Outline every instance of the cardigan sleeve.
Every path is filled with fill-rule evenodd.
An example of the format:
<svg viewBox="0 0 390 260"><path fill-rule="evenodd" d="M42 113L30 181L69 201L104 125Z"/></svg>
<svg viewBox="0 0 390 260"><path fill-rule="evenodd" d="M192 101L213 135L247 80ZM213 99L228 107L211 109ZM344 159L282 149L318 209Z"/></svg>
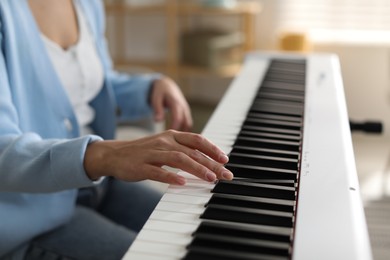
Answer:
<svg viewBox="0 0 390 260"><path fill-rule="evenodd" d="M6 56L7 51L5 47L4 29L2 21L2 15L0 11L0 105L0 192L51 192L87 186L94 184L87 176L83 167L84 153L88 144L101 139L100 137L92 135L74 139L44 139L37 133L28 133L24 132L20 129L19 114L25 112L26 107L19 109L13 102L12 84L9 75L9 71L7 67ZM45 118L39 115L39 118ZM48 122L42 122L43 125Z"/></svg>

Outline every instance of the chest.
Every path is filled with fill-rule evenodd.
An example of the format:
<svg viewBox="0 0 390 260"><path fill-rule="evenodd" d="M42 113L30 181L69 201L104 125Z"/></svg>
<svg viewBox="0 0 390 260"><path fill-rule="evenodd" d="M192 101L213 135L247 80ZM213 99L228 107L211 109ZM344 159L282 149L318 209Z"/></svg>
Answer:
<svg viewBox="0 0 390 260"><path fill-rule="evenodd" d="M51 1L37 0L29 0L28 3L32 14L42 34L51 40L55 42L64 49L67 49L78 41L79 35L79 30L78 21L74 4L72 0Z"/></svg>

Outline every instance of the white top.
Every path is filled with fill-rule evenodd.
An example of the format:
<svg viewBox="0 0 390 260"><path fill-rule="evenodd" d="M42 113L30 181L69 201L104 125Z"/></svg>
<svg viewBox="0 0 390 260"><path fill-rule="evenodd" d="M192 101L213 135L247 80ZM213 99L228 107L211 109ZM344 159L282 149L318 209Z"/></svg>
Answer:
<svg viewBox="0 0 390 260"><path fill-rule="evenodd" d="M87 22L77 1L74 1L78 21L79 33L79 40L73 45L65 50L55 42L51 40L42 34L42 37L47 49L48 53L61 82L66 90L80 127L80 135L92 134L92 130L88 126L93 120L95 116L95 112L89 104L90 101L93 100L102 88L104 78L102 65L97 53L92 35L87 25Z"/></svg>

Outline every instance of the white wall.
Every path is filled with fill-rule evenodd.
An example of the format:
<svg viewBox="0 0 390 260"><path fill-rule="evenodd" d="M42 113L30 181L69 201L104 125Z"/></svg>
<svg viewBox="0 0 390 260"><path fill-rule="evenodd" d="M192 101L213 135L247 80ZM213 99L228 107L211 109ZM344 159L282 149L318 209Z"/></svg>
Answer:
<svg viewBox="0 0 390 260"><path fill-rule="evenodd" d="M119 26L116 26L116 19L110 16L107 19L107 39L108 37L110 51L113 57L117 57L119 55L125 55L121 58L125 58L137 60L161 60L165 58L166 43L165 20L161 15L147 15L145 16L126 17L124 20L125 24L125 28L124 32L119 31ZM120 53L120 50L116 49L117 44L115 35L118 33L123 33L125 40L125 48L124 53Z"/></svg>
<svg viewBox="0 0 390 260"><path fill-rule="evenodd" d="M351 43L320 43L313 43L314 51L329 52L335 53L339 55L340 60L345 91L348 110L350 119L359 120L381 120L384 124L384 134L390 135L390 80L390 68L389 64L390 52L390 45L355 44Z"/></svg>

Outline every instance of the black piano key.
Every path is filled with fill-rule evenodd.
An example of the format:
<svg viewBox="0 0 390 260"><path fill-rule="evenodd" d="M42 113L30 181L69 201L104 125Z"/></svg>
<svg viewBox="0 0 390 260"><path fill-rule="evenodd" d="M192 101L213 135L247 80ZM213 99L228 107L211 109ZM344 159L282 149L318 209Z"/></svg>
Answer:
<svg viewBox="0 0 390 260"><path fill-rule="evenodd" d="M300 85L304 85L305 83L305 79L300 77L295 77L291 75L287 75L282 73L274 73L270 72L272 73L267 73L267 74L264 79L264 81L268 81L286 83Z"/></svg>
<svg viewBox="0 0 390 260"><path fill-rule="evenodd" d="M298 136L286 134L277 133L273 133L258 131L244 130L246 129L239 131L239 136L252 137L266 138L269 139L284 141L292 141L299 142L301 138Z"/></svg>
<svg viewBox="0 0 390 260"><path fill-rule="evenodd" d="M267 156L285 158L298 160L299 158L299 153L297 152L293 152L276 150L260 148L253 147L249 147L234 145L230 153L241 153L257 155L263 156Z"/></svg>
<svg viewBox="0 0 390 260"><path fill-rule="evenodd" d="M248 118L244 121L243 125L248 125L262 127L277 128L286 129L300 131L300 130L302 127L303 126L299 123L291 122L286 122L273 120L252 118Z"/></svg>
<svg viewBox="0 0 390 260"><path fill-rule="evenodd" d="M268 71L267 74L275 74L276 78L279 74L292 75L299 75L304 78L305 74L306 66L304 62L300 63L295 62L293 63L289 61L284 62L280 62L277 60L273 60L273 61L270 66Z"/></svg>
<svg viewBox="0 0 390 260"><path fill-rule="evenodd" d="M278 122L274 122L262 120L260 120L253 118L248 118L244 123L242 126L242 130L247 130L249 136L258 136L262 134L260 133L266 132L274 134L284 134L287 138L284 139L291 139L295 140L300 139L300 135L296 133L298 132L300 133L302 129L302 125L297 125L299 124L293 125L281 124ZM261 131L264 129L275 129L286 130L285 132L281 131L275 132L271 130L272 131ZM258 134L257 135L253 134L253 132L258 132ZM251 134L250 129L254 130ZM275 138L277 140L282 138Z"/></svg>
<svg viewBox="0 0 390 260"><path fill-rule="evenodd" d="M293 73L301 75L305 75L306 65L302 63L301 64L293 63L288 62L288 63L273 62L269 68L269 72L272 73L281 73L279 74L286 73Z"/></svg>
<svg viewBox="0 0 390 260"><path fill-rule="evenodd" d="M265 80L263 83L261 90L256 95L260 95L265 92L269 93L282 93L287 94L293 96L305 96L304 86L303 85L299 83L283 82L276 82L272 80Z"/></svg>
<svg viewBox="0 0 390 260"><path fill-rule="evenodd" d="M211 197L206 206L211 205L222 205L239 207L246 208L260 209L287 212L293 213L294 209L294 204L289 201L266 199L257 198L237 195L223 194L216 194Z"/></svg>
<svg viewBox="0 0 390 260"><path fill-rule="evenodd" d="M294 122L303 123L303 119L300 117L289 116L285 116L269 114L258 112L249 112L247 116L247 117L258 118L263 118L268 119L285 121L290 122Z"/></svg>
<svg viewBox="0 0 390 260"><path fill-rule="evenodd" d="M263 148L279 150L293 151L298 152L300 149L300 143L295 142L291 142L276 140L261 138L245 137L241 137L239 136L236 141L234 145L245 146Z"/></svg>
<svg viewBox="0 0 390 260"><path fill-rule="evenodd" d="M296 187L296 180L277 179L273 179L249 178L242 178L234 176L233 181L236 181L248 183L258 183L276 185L281 186L292 187L292 188Z"/></svg>
<svg viewBox="0 0 390 260"><path fill-rule="evenodd" d="M293 159L288 159L275 157L247 154L242 153L238 153L234 151L234 152L230 153L229 156L229 162L233 164L237 163L238 164L243 164L255 166L271 167L275 168L284 169L295 169L296 171L297 167L298 161Z"/></svg>
<svg viewBox="0 0 390 260"><path fill-rule="evenodd" d="M306 60L307 59L302 59L296 58L298 59L292 59L286 58L280 57L282 58L276 58L271 60L272 62L273 67L287 69L285 70L297 71L302 69L300 68L305 68Z"/></svg>
<svg viewBox="0 0 390 260"><path fill-rule="evenodd" d="M278 70L274 69L274 70L271 69L267 74L266 79L270 80L271 79L277 79L278 81L289 82L291 81L296 82L305 82L305 74L300 72L301 71L286 71Z"/></svg>
<svg viewBox="0 0 390 260"><path fill-rule="evenodd" d="M285 227L289 227L289 228L293 226L293 215L292 213L264 210L235 207L234 206L214 205L208 205L203 212L200 217L202 219L216 220L223 221L229 221L233 222L253 224L275 226Z"/></svg>
<svg viewBox="0 0 390 260"><path fill-rule="evenodd" d="M289 95L295 97L304 97L305 95L302 84L291 83L285 82L276 82L271 80L268 80L264 81L260 91L258 92L256 97L263 94L264 93L273 93L284 94Z"/></svg>
<svg viewBox="0 0 390 260"><path fill-rule="evenodd" d="M287 115L289 114L280 113L283 111L273 111L270 109L266 110L264 109L260 110L261 106L259 110L257 108L259 107L252 107L254 108L250 111L251 115L246 118L246 120L264 120L262 121L268 120L272 120L276 122L281 122L281 123L285 122L285 124L289 124L302 125L302 121L303 119L301 110L297 111L296 109L289 111L292 113L296 112L294 113L296 114ZM268 117L276 116L279 117L286 117L286 116L295 118L295 120L291 119L292 120L285 120L268 118L263 116L256 116L256 114L263 115L269 115ZM290 129L286 127L285 127L283 128Z"/></svg>
<svg viewBox="0 0 390 260"><path fill-rule="evenodd" d="M298 74L294 74L283 72L272 70L270 70L266 75L264 78L264 80L270 81L283 82L300 84L304 84L305 78Z"/></svg>
<svg viewBox="0 0 390 260"><path fill-rule="evenodd" d="M294 107L290 106L283 106L275 103L271 103L265 102L265 104L256 101L253 105L250 110L253 111L265 112L269 113L273 113L277 115L289 115L302 116L303 112L301 108Z"/></svg>
<svg viewBox="0 0 390 260"><path fill-rule="evenodd" d="M300 60L300 62L296 61L295 60L291 62L290 60L283 61L279 61L279 59L276 59L272 64L269 71L271 72L278 73L289 73L293 74L306 75L304 74L305 70L305 62L304 60Z"/></svg>
<svg viewBox="0 0 390 260"><path fill-rule="evenodd" d="M276 105L279 107L273 107L273 109L276 109L275 112L280 112L281 110L288 109L297 111L301 113L303 112L304 105L300 102L289 101L283 100L285 101L271 99L265 98L260 97L262 96L258 96L254 101L254 102L251 107L250 110L254 109L255 110L260 107L264 107L262 108L272 105Z"/></svg>
<svg viewBox="0 0 390 260"><path fill-rule="evenodd" d="M214 187L211 192L214 193L232 194L249 196L258 197L280 199L295 200L295 188L287 187L283 186L266 184L252 183L237 181L228 181L220 180Z"/></svg>
<svg viewBox="0 0 390 260"><path fill-rule="evenodd" d="M195 234L190 246L188 246L188 250L192 247L204 248L217 249L228 249L237 252L256 254L262 254L282 256L289 256L290 244L289 242L281 242L261 240L256 239L240 238L230 237L221 235L203 234Z"/></svg>
<svg viewBox="0 0 390 260"><path fill-rule="evenodd" d="M278 92L271 91L267 91L267 92L260 93L256 96L255 101L254 103L258 102L256 103L264 102L265 100L269 103L274 103L296 107L302 109L304 106L303 100L304 96L302 96L298 93L295 94L291 93L284 93L284 91Z"/></svg>
<svg viewBox="0 0 390 260"><path fill-rule="evenodd" d="M252 105L251 106L255 111L257 106L262 102L265 102L271 104L280 104L286 106L291 106L298 109L303 109L304 107L304 94L296 91L275 90L275 89L271 91L269 88L265 88L266 92L261 92L256 96Z"/></svg>
<svg viewBox="0 0 390 260"><path fill-rule="evenodd" d="M286 260L290 258L288 257L277 256L261 254L256 254L241 252L236 252L227 248L223 249L216 249L191 246L190 246L186 254L182 260Z"/></svg>
<svg viewBox="0 0 390 260"><path fill-rule="evenodd" d="M294 136L301 138L302 132L297 130L285 129L276 128L272 127L262 127L250 125L243 125L242 128L242 130L259 131L259 132L270 133L277 133L289 135Z"/></svg>
<svg viewBox="0 0 390 260"><path fill-rule="evenodd" d="M280 93L280 92L266 90L264 91L265 90L261 91L257 97L259 98L271 100L276 100L293 102L301 104L303 104L304 100L304 95L295 94L284 92Z"/></svg>
<svg viewBox="0 0 390 260"><path fill-rule="evenodd" d="M229 163L224 166L233 173L235 177L255 179L255 178L260 179L275 179L296 180L297 178L297 171L295 171L287 170L283 171L279 169L275 169L262 167L258 167L245 165L235 164L234 164Z"/></svg>
<svg viewBox="0 0 390 260"><path fill-rule="evenodd" d="M245 238L258 239L262 240L275 241L290 243L292 235L292 229L288 228L274 227L254 225L248 225L240 223L207 221L202 221L194 233L194 235L199 234L206 234L223 235L228 237Z"/></svg>
<svg viewBox="0 0 390 260"><path fill-rule="evenodd" d="M271 68L268 72L266 76L264 77L264 81L270 81L275 82L286 83L296 85L304 85L305 83L305 77L303 72L299 71L286 71L282 70L279 68Z"/></svg>
<svg viewBox="0 0 390 260"><path fill-rule="evenodd" d="M285 93L287 92L291 94L304 95L304 85L300 84L290 83L282 82L268 81L264 81L261 88L264 89L273 89L271 90L277 92L279 91ZM261 93L261 92L262 91L258 92Z"/></svg>

